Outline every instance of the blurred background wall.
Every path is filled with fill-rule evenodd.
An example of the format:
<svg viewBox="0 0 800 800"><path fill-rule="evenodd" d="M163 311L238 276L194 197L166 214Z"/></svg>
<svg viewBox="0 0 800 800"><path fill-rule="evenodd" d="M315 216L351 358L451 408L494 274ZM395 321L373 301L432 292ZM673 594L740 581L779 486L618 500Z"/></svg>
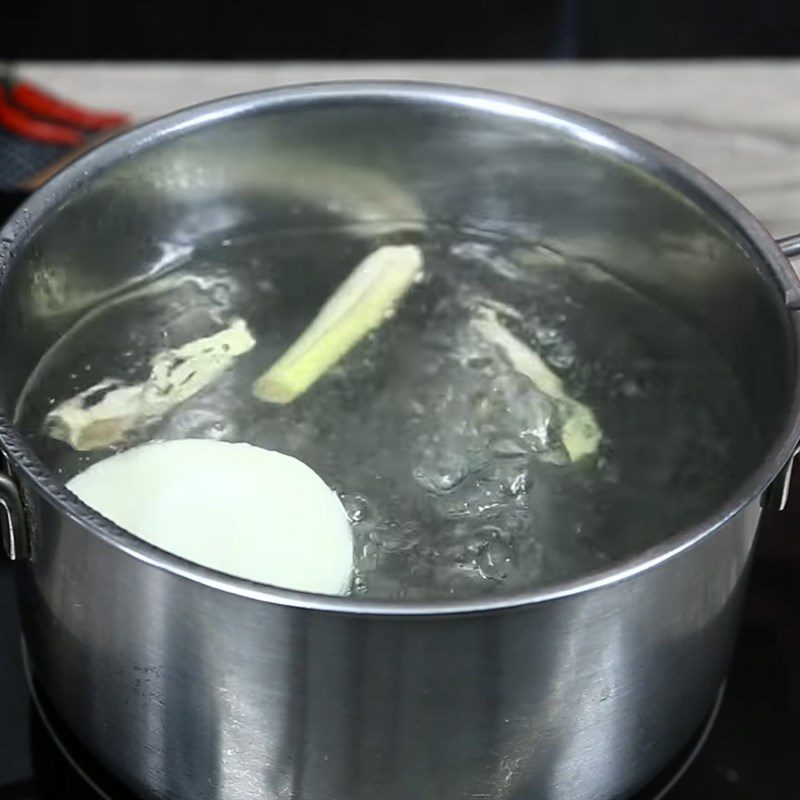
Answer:
<svg viewBox="0 0 800 800"><path fill-rule="evenodd" d="M359 0L272 2L268 0L125 0L116 3L87 0L3 0L0 28L0 57L10 59L385 59L660 58L785 56L800 55L800 0L530 0L521 3L510 0L407 0L403 2Z"/></svg>

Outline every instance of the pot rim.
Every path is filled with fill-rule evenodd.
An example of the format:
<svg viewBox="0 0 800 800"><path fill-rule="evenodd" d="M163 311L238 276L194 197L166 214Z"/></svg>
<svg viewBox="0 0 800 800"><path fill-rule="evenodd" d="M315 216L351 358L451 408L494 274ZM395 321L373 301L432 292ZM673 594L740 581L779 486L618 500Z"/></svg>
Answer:
<svg viewBox="0 0 800 800"><path fill-rule="evenodd" d="M789 264L770 233L738 200L696 168L671 153L638 136L584 114L517 95L438 83L394 81L350 81L303 84L235 95L186 108L128 130L80 157L35 192L0 230L0 298L15 244L31 235L76 190L111 165L153 145L221 121L278 108L355 99L413 101L463 107L492 114L511 116L562 130L567 137L581 140L649 171L690 199L702 197L711 204L711 212L764 260L752 265L774 284L776 313L781 313L791 340L795 376L800 348L800 321L787 310L780 289L779 265ZM377 615L402 617L445 616L499 611L546 602L606 587L659 566L711 535L762 493L791 458L800 435L800 382L795 381L788 417L775 441L755 471L730 496L701 522L677 532L661 542L615 564L566 581L512 593L458 599L410 601L319 595L256 583L195 564L135 537L86 505L56 480L14 427L10 416L0 402L0 443L17 469L49 503L91 534L143 562L214 589L256 600L290 607L363 616Z"/></svg>

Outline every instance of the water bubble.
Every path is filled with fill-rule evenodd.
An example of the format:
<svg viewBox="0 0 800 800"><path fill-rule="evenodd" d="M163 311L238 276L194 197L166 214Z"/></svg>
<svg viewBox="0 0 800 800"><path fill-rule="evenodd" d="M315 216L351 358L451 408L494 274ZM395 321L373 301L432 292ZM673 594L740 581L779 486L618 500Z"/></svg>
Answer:
<svg viewBox="0 0 800 800"><path fill-rule="evenodd" d="M549 346L557 345L561 343L561 332L556 328L551 326L541 325L535 329L534 334L537 341L540 345Z"/></svg>
<svg viewBox="0 0 800 800"><path fill-rule="evenodd" d="M367 571L376 569L379 563L380 549L376 543L368 540L362 547L359 563L359 568L363 571Z"/></svg>
<svg viewBox="0 0 800 800"><path fill-rule="evenodd" d="M371 512L369 501L363 496L359 494L343 494L340 498L348 517L350 523L354 525L360 523L369 518Z"/></svg>
<svg viewBox="0 0 800 800"><path fill-rule="evenodd" d="M437 451L431 448L426 451L421 462L414 468L413 473L415 479L425 490L438 495L452 491L464 480L468 473L469 465L463 454L444 451Z"/></svg>
<svg viewBox="0 0 800 800"><path fill-rule="evenodd" d="M414 521L400 525L396 524L388 524L382 530L379 542L381 550L386 554L405 553L416 550L419 545L419 537L416 523Z"/></svg>
<svg viewBox="0 0 800 800"><path fill-rule="evenodd" d="M523 458L528 455L528 450L518 439L507 437L497 441L492 444L492 453L499 458Z"/></svg>
<svg viewBox="0 0 800 800"><path fill-rule="evenodd" d="M496 363L494 360L487 356L479 354L468 353L461 358L463 364L470 369L487 374L491 374Z"/></svg>
<svg viewBox="0 0 800 800"><path fill-rule="evenodd" d="M621 393L626 397L631 398L635 398L642 397L645 393L644 382L633 378L628 378L622 382L620 389Z"/></svg>
<svg viewBox="0 0 800 800"><path fill-rule="evenodd" d="M231 302L231 287L221 282L217 282L212 287L210 293L210 298L212 303L225 308L229 306Z"/></svg>
<svg viewBox="0 0 800 800"><path fill-rule="evenodd" d="M571 368L575 365L577 358L575 346L571 343L563 341L554 345L547 354L547 360L550 365L559 370L566 370Z"/></svg>
<svg viewBox="0 0 800 800"><path fill-rule="evenodd" d="M205 438L221 440L220 439L224 438L227 428L226 423L220 420L216 420L205 424L203 433L205 434Z"/></svg>
<svg viewBox="0 0 800 800"><path fill-rule="evenodd" d="M605 482L615 484L620 481L620 474L618 465L605 454L601 454L596 461L596 469L599 477Z"/></svg>
<svg viewBox="0 0 800 800"><path fill-rule="evenodd" d="M524 472L517 475L512 481L509 487L509 491L513 496L518 497L526 494L529 490L529 480L527 472Z"/></svg>
<svg viewBox="0 0 800 800"><path fill-rule="evenodd" d="M507 579L514 566L513 550L493 531L491 540L481 553L477 563L477 568L480 574L484 579L498 581Z"/></svg>
<svg viewBox="0 0 800 800"><path fill-rule="evenodd" d="M531 452L536 453L545 453L553 449L552 438L550 427L543 423L535 427L530 427L523 429L520 433L520 439L525 442Z"/></svg>
<svg viewBox="0 0 800 800"><path fill-rule="evenodd" d="M421 417L425 416L426 412L426 408L424 404L418 400L412 399L409 403L409 412L412 417Z"/></svg>

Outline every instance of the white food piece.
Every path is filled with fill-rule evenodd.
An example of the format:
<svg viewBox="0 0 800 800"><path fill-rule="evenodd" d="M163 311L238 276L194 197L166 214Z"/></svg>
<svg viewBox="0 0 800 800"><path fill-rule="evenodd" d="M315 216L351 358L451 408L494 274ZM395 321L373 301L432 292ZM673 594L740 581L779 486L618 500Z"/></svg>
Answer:
<svg viewBox="0 0 800 800"><path fill-rule="evenodd" d="M246 444L211 440L189 439L144 444L100 461L71 480L66 486L81 500L124 529L168 552L227 574L278 587L330 595L344 594L349 590L353 565L353 538L347 515L338 497L311 468L294 457Z"/></svg>
<svg viewBox="0 0 800 800"><path fill-rule="evenodd" d="M128 385L113 379L105 379L55 407L45 418L45 429L50 436L65 442L81 452L101 449L124 442L130 433L154 422L216 380L239 356L253 348L255 341L244 320L237 319L227 328L211 336L198 339L177 348L160 351L151 360L151 374L142 384ZM99 395L101 399L92 403L92 398Z"/></svg>

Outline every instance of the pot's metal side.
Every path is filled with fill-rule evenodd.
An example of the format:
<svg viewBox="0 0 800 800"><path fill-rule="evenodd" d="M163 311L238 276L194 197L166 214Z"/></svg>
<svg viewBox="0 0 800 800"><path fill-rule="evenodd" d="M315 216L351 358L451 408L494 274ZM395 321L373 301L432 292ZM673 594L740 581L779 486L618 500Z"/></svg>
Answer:
<svg viewBox="0 0 800 800"><path fill-rule="evenodd" d="M777 242L783 253L787 259L791 259L800 258L800 232L798 234L782 237ZM795 273L795 281L797 277Z"/></svg>
<svg viewBox="0 0 800 800"><path fill-rule="evenodd" d="M800 257L800 233L777 240L777 244L787 260L785 264L781 262L776 263L777 275L783 289L787 307L794 311L800 310L800 279L794 268L788 263L788 259Z"/></svg>
<svg viewBox="0 0 800 800"><path fill-rule="evenodd" d="M105 766L147 798L206 800L342 800L419 800L488 796L499 800L617 798L647 781L676 753L702 720L727 668L759 510L751 505L718 532L661 567L598 590L524 608L455 617L356 616L281 607L217 591L146 564L132 571L128 555L84 531L45 503L40 505L41 523L48 533L20 575L21 606L25 611L25 634L35 671L59 714Z"/></svg>
<svg viewBox="0 0 800 800"><path fill-rule="evenodd" d="M23 498L16 480L13 475L8 458L0 448L0 532L2 536L2 547L9 560L19 560L29 556L29 527L25 518L25 508Z"/></svg>

